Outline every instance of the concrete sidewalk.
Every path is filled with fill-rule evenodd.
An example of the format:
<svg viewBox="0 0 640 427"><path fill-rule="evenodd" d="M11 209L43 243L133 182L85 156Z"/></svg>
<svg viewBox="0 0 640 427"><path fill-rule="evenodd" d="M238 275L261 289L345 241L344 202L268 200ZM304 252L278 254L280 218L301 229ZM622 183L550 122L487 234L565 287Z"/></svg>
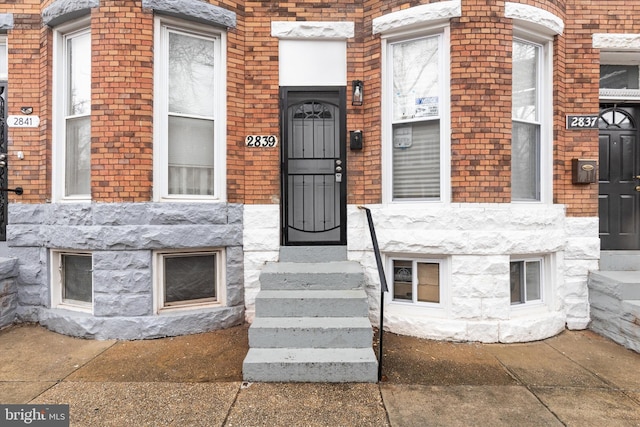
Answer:
<svg viewBox="0 0 640 427"><path fill-rule="evenodd" d="M241 369L248 347L246 326L197 335L136 342L92 341L72 338L53 333L35 325L19 325L0 331L0 403L69 404L72 426L448 426L640 426L640 354L635 353L589 331L568 332L541 342L510 345L437 342L385 334L384 382L377 384L297 384L243 383Z"/></svg>

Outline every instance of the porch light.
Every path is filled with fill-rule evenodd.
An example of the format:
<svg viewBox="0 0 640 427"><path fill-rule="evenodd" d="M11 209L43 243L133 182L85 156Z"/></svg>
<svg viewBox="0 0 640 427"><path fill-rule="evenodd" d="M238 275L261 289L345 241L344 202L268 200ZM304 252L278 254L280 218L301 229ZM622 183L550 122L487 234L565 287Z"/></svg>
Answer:
<svg viewBox="0 0 640 427"><path fill-rule="evenodd" d="M352 81L352 105L355 106L359 106L363 105L363 82L360 80L356 80Z"/></svg>

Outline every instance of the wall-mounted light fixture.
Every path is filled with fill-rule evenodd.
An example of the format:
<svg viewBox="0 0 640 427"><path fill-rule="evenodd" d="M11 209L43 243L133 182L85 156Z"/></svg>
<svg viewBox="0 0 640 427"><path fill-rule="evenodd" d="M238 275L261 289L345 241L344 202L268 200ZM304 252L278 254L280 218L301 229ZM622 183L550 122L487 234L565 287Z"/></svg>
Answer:
<svg viewBox="0 0 640 427"><path fill-rule="evenodd" d="M352 105L355 106L359 106L363 105L363 82L360 80L356 80L352 81Z"/></svg>

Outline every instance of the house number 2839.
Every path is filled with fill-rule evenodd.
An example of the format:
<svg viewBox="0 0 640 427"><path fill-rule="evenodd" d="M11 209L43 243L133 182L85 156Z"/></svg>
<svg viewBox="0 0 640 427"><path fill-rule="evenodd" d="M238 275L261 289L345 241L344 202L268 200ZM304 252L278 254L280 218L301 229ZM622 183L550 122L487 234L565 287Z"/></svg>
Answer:
<svg viewBox="0 0 640 427"><path fill-rule="evenodd" d="M245 143L247 147L275 147L277 144L277 137L273 135L248 135L245 139Z"/></svg>

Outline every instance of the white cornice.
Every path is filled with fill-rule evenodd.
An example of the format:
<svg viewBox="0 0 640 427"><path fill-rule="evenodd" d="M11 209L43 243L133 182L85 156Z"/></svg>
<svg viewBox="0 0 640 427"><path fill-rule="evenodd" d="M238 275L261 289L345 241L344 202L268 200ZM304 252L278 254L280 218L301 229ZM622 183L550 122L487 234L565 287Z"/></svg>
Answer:
<svg viewBox="0 0 640 427"><path fill-rule="evenodd" d="M271 24L271 36L281 39L342 39L342 40L354 37L354 22L294 21L273 21Z"/></svg>
<svg viewBox="0 0 640 427"><path fill-rule="evenodd" d="M449 20L455 17L460 17L462 13L461 4L461 0L453 0L449 1L444 1L422 5L394 12L378 17L373 20L372 28L373 34L383 33L403 29L421 24L429 24Z"/></svg>
<svg viewBox="0 0 640 427"><path fill-rule="evenodd" d="M564 28L564 24L563 20L554 14L545 10L532 6L519 3L505 2L505 17L520 21L521 25L530 27L537 31L559 35L563 33Z"/></svg>
<svg viewBox="0 0 640 427"><path fill-rule="evenodd" d="M640 34L615 34L597 33L593 35L593 47L600 49L622 51L628 50L629 51L640 51Z"/></svg>

